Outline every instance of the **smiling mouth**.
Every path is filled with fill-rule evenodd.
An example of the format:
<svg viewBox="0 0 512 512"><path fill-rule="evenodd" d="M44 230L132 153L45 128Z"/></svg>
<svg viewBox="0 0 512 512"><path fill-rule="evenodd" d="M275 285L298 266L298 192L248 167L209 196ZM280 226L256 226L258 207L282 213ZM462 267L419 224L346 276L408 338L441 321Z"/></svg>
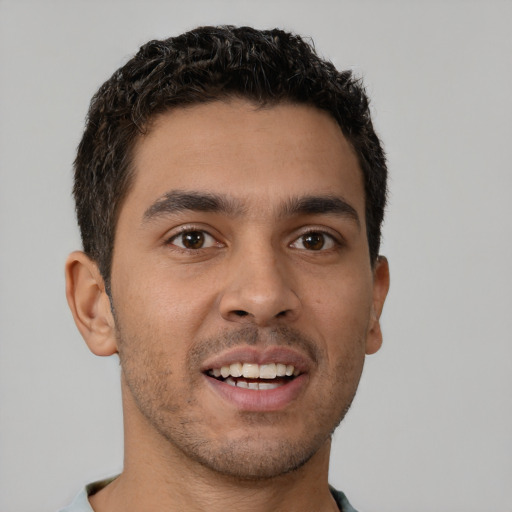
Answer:
<svg viewBox="0 0 512 512"><path fill-rule="evenodd" d="M235 387L252 390L270 390L278 388L292 381L302 373L292 365L288 365L281 363L258 364L254 363L244 363L238 362L232 364L210 369L205 372L209 377L212 377L230 386Z"/></svg>

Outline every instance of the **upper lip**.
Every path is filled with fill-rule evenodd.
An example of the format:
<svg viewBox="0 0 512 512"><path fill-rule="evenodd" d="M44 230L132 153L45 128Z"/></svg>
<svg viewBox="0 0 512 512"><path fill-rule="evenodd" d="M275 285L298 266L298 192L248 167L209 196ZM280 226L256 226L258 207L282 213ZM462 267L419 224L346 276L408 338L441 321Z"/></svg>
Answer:
<svg viewBox="0 0 512 512"><path fill-rule="evenodd" d="M312 363L309 357L291 348L282 346L276 346L268 347L263 350L248 346L242 346L223 352L205 360L200 371L205 372L212 369L221 368L236 363L249 363L263 365L263 364L278 363L292 365L302 373L307 372L311 366Z"/></svg>

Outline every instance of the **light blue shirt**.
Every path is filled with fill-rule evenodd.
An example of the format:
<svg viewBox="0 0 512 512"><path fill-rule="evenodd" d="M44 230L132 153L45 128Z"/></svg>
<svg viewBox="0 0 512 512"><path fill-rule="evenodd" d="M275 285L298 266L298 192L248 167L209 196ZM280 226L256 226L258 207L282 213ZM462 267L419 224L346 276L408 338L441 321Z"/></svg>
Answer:
<svg viewBox="0 0 512 512"><path fill-rule="evenodd" d="M75 498L71 504L64 508L58 512L94 512L89 502L87 488L84 488Z"/></svg>

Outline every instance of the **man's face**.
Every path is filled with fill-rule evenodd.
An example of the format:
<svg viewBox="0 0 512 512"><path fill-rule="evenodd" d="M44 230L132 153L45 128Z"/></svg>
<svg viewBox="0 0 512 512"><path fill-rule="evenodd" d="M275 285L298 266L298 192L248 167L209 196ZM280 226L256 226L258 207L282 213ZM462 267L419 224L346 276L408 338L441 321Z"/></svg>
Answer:
<svg viewBox="0 0 512 512"><path fill-rule="evenodd" d="M121 209L116 234L112 274L112 293L128 423L142 423L147 436L165 441L177 453L219 472L247 478L265 478L279 475L302 465L325 444L353 400L363 366L365 352L374 352L380 345L377 316L385 294L374 292L385 285L370 265L365 224L362 175L355 156L334 120L315 108L285 104L261 110L240 99L173 110L160 116L134 149L135 181Z"/></svg>

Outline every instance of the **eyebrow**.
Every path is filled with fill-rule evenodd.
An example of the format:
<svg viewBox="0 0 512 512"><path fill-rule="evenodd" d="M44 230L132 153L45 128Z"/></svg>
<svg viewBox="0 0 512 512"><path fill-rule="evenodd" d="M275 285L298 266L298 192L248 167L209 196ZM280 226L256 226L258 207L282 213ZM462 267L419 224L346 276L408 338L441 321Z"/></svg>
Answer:
<svg viewBox="0 0 512 512"><path fill-rule="evenodd" d="M342 198L338 196L307 196L292 198L285 204L280 213L282 217L289 217L297 215L334 215L351 219L355 221L359 228L361 224L359 216L355 208Z"/></svg>
<svg viewBox="0 0 512 512"><path fill-rule="evenodd" d="M172 190L161 197L144 212L143 221L147 222L159 217L189 211L222 213L231 216L244 213L245 209L240 201L221 194L191 191ZM278 210L279 217L283 218L301 215L334 215L353 219L360 228L360 219L356 209L342 198L337 196L312 196L293 197L282 205Z"/></svg>
<svg viewBox="0 0 512 512"><path fill-rule="evenodd" d="M167 193L153 204L144 212L143 221L149 221L157 217L187 211L214 212L227 214L232 216L243 212L242 205L237 201L222 195L210 193L175 190Z"/></svg>

